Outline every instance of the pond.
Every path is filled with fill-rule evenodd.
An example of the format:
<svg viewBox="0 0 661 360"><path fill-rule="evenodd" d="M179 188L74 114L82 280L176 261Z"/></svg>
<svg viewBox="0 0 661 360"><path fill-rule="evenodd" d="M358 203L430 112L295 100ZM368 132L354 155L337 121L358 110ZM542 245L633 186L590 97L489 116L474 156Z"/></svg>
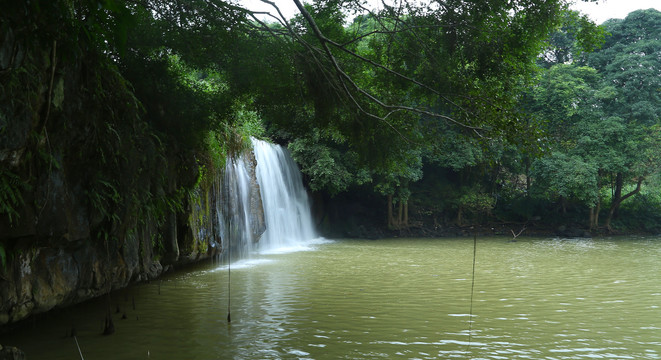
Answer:
<svg viewBox="0 0 661 360"><path fill-rule="evenodd" d="M82 305L47 315L17 331L0 336L0 344L22 347L29 359L78 359L126 359L524 359L661 359L661 237L585 239L519 238L515 243L506 238L479 237L477 243L473 278L473 238L356 240L323 241L304 251L257 255L250 260L228 265L208 265L169 275L158 281L133 287ZM107 337L101 334L110 301L116 333ZM76 339L65 335L75 326ZM227 322L229 300L231 323Z"/></svg>

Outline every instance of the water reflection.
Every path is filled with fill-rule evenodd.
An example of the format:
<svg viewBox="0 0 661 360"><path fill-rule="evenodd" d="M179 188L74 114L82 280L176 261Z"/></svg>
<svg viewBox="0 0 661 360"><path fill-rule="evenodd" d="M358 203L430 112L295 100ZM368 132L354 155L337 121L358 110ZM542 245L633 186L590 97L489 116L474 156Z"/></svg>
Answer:
<svg viewBox="0 0 661 360"><path fill-rule="evenodd" d="M660 359L661 343L657 337L661 327L661 291L657 281L661 265L661 242L656 238L588 240L520 238L513 244L503 239L478 239L473 316L469 314L472 261L472 239L398 239L378 241L343 241L319 245L319 250L262 256L246 264L232 264L230 289L227 266L217 266L178 274L112 295L112 304L122 310L115 316L117 334L107 337L99 335L107 304L104 299L58 315L49 315L44 322L18 333L3 335L0 343L23 346L30 359L72 359L78 354L72 339L62 336L71 322L76 324L83 352L88 359L231 359L360 359L371 358L442 359ZM227 325L228 288L231 292L232 323ZM128 319L119 320L124 311Z"/></svg>

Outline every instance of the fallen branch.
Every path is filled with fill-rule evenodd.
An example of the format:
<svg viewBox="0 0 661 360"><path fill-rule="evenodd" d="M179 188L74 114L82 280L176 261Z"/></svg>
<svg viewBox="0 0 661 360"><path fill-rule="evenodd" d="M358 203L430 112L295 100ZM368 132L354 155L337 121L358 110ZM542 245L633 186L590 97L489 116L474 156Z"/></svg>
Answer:
<svg viewBox="0 0 661 360"><path fill-rule="evenodd" d="M526 230L526 226L524 226L519 232L515 234L514 231L515 230L511 230L513 237L513 239L515 239L520 235L521 235L522 232Z"/></svg>

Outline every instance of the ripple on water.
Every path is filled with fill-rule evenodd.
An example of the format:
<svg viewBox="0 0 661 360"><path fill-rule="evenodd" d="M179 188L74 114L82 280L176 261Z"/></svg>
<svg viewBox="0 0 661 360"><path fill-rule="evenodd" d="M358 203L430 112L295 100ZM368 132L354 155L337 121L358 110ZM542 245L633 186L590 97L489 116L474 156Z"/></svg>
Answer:
<svg viewBox="0 0 661 360"><path fill-rule="evenodd" d="M483 239L478 243L472 317L470 311L473 243L464 239L439 239L364 241L339 241L314 246L321 251L261 255L244 263L231 264L231 287L232 325L226 323L228 304L228 273L226 266L170 275L162 281L137 286L111 299L128 312L129 320L116 320L117 333L111 337L98 337L99 322L107 310L107 302L67 313L66 318L26 330L22 337L12 333L9 340L29 351L28 358L71 359L70 338L62 338L62 324L76 323L85 358L104 360L118 358L142 358L149 350L152 358L319 359L403 358L438 359L659 359L661 320L658 279L651 273L661 268L661 241L644 242L645 252L634 241L553 239L521 239L516 243ZM132 297L138 308L131 308Z"/></svg>

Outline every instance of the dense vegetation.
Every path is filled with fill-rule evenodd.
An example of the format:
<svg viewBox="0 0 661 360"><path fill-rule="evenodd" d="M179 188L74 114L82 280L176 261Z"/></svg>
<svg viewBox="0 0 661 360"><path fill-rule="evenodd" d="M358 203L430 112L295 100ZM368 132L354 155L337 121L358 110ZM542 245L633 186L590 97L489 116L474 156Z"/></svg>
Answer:
<svg viewBox="0 0 661 360"><path fill-rule="evenodd" d="M352 227L363 223L396 230L501 223L575 224L595 230L661 230L661 196L659 178L659 88L661 13L653 10L639 11L598 27L566 8L565 0L527 1L463 0L432 1L431 6L412 3L371 11L355 0L326 0L304 5L294 0L301 13L292 19L255 14L228 0L62 0L6 3L1 14L0 113L0 212L7 227L19 227L23 204L41 200L26 197L38 176L54 167L68 167L80 177L90 207L98 213L92 230L100 237L117 235L120 222L129 217L165 219L169 212L180 211L191 191L222 168L225 159L244 148L249 136L266 137L288 146L303 172L321 213L320 220ZM68 150L53 157L55 145Z"/></svg>

